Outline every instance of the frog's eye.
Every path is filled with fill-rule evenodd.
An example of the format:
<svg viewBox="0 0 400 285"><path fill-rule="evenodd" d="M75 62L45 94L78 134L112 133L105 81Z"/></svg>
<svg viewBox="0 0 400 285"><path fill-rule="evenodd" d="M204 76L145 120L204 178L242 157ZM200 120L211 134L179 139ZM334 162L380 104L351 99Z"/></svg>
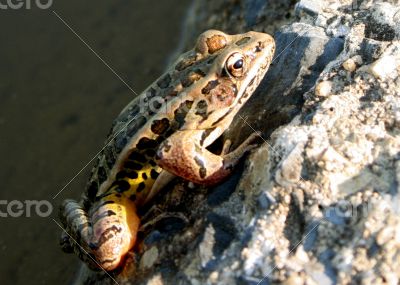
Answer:
<svg viewBox="0 0 400 285"><path fill-rule="evenodd" d="M228 74L234 77L240 77L244 74L245 64L244 56L240 53L236 52L236 53L231 54L226 61L225 66L225 68Z"/></svg>

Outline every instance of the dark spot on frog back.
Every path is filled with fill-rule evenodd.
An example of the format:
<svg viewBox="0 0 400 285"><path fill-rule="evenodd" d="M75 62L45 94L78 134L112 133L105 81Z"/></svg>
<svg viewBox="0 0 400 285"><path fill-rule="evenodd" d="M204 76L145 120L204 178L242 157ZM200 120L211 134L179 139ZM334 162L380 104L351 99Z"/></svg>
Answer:
<svg viewBox="0 0 400 285"><path fill-rule="evenodd" d="M195 114L201 116L204 120L207 119L208 115L207 108L208 110L208 105L206 101L205 100L201 100L197 103L196 107L196 111Z"/></svg>
<svg viewBox="0 0 400 285"><path fill-rule="evenodd" d="M126 136L124 136L124 132L123 134L118 134L114 141L115 141L115 149L118 155L120 153L126 144L127 144L128 140Z"/></svg>
<svg viewBox="0 0 400 285"><path fill-rule="evenodd" d="M113 144L109 144L104 150L104 154L105 162L108 168L111 170L115 162L117 157L114 151L114 146Z"/></svg>
<svg viewBox="0 0 400 285"><path fill-rule="evenodd" d="M92 201L94 200L97 195L98 190L99 186L97 181L92 181L88 184L87 189L87 195L89 200Z"/></svg>
<svg viewBox="0 0 400 285"><path fill-rule="evenodd" d="M104 182L107 178L107 174L105 169L103 168L105 167L100 166L98 169L97 173L99 181L100 184Z"/></svg>
<svg viewBox="0 0 400 285"><path fill-rule="evenodd" d="M146 188L146 184L144 182L140 182L137 187L136 191L139 193L145 189Z"/></svg>
<svg viewBox="0 0 400 285"><path fill-rule="evenodd" d="M127 160L126 162L125 160L124 166L126 169L131 170L141 170L143 168L142 164L139 163L134 161Z"/></svg>
<svg viewBox="0 0 400 285"><path fill-rule="evenodd" d="M167 118L164 118L160 120L154 120L151 126L151 131L156 134L159 135L163 134L169 127L170 126L169 121Z"/></svg>
<svg viewBox="0 0 400 285"><path fill-rule="evenodd" d="M143 98L143 102L147 103L150 100L155 97L157 93L156 94L156 90L152 87L150 87L145 93ZM140 107L137 105L136 105L136 106Z"/></svg>
<svg viewBox="0 0 400 285"><path fill-rule="evenodd" d="M192 107L193 103L193 101L190 101L188 100L184 102L175 110L174 115L174 119L178 126L179 127L184 126L182 125L186 122L185 121L186 116Z"/></svg>
<svg viewBox="0 0 400 285"><path fill-rule="evenodd" d="M160 90L159 95L159 97L164 99L168 101L169 100L172 98L177 96L178 95L178 91L172 86L169 87L163 90Z"/></svg>
<svg viewBox="0 0 400 285"><path fill-rule="evenodd" d="M126 171L128 170L123 170L119 172L118 172L116 176L117 181L118 179L122 179L126 177L132 179L137 179L138 177L138 173L135 171L130 171L132 170Z"/></svg>
<svg viewBox="0 0 400 285"><path fill-rule="evenodd" d="M124 192L130 189L130 185L127 181L123 180L118 180L116 181L115 181L111 187L116 187L116 190L120 193Z"/></svg>
<svg viewBox="0 0 400 285"><path fill-rule="evenodd" d="M197 55L189 55L188 57L184 58L176 64L175 68L177 71L181 71L192 65L196 62L197 59Z"/></svg>
<svg viewBox="0 0 400 285"><path fill-rule="evenodd" d="M248 87L250 87L254 84L256 77L255 75L251 80L248 85Z"/></svg>
<svg viewBox="0 0 400 285"><path fill-rule="evenodd" d="M148 161L147 160L145 156L141 153L137 151L133 151L129 154L128 159L131 160L136 161L140 163L144 163Z"/></svg>
<svg viewBox="0 0 400 285"><path fill-rule="evenodd" d="M209 81L205 87L201 89L202 94L209 94L211 90L218 86L219 82L218 80L213 80Z"/></svg>
<svg viewBox="0 0 400 285"><path fill-rule="evenodd" d="M113 125L113 126L117 124L117 123L121 121L125 121L128 118L132 118L139 114L140 110L140 106L136 104L135 104L126 109L123 113L120 114L116 120L114 120Z"/></svg>
<svg viewBox="0 0 400 285"><path fill-rule="evenodd" d="M151 169L150 175L153 180L157 180L155 179L157 178L159 174L155 169Z"/></svg>
<svg viewBox="0 0 400 285"><path fill-rule="evenodd" d="M136 147L140 150L148 149L152 149L156 148L158 144L157 141L146 137L144 137L140 139Z"/></svg>
<svg viewBox="0 0 400 285"><path fill-rule="evenodd" d="M163 89L167 88L170 84L171 82L171 78L170 73L169 75L168 73L163 76L157 81L157 85L162 89Z"/></svg>
<svg viewBox="0 0 400 285"><path fill-rule="evenodd" d="M181 78L181 83L183 87L188 87L205 76L206 74L201 69L197 69L195 70L190 72Z"/></svg>
<svg viewBox="0 0 400 285"><path fill-rule="evenodd" d="M147 158L151 158L155 157L156 153L157 152L153 149L147 149L145 152L145 154Z"/></svg>
<svg viewBox="0 0 400 285"><path fill-rule="evenodd" d="M140 128L143 127L147 120L144 116L139 116L131 120L131 123L130 121L126 128L126 134L129 138L135 135Z"/></svg>

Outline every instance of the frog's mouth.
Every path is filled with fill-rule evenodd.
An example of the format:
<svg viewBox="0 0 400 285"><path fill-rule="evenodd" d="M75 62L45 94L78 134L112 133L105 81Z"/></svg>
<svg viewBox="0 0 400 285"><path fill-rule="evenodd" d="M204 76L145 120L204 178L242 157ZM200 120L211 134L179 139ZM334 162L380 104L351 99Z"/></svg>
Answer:
<svg viewBox="0 0 400 285"><path fill-rule="evenodd" d="M275 44L273 38L266 34L262 36L265 38L264 41L258 41L248 53L251 59L253 68L251 68L243 81L243 90L241 90L241 94L238 95L237 105L241 105L245 103L250 96L255 90L257 88L267 72L273 57L275 49Z"/></svg>

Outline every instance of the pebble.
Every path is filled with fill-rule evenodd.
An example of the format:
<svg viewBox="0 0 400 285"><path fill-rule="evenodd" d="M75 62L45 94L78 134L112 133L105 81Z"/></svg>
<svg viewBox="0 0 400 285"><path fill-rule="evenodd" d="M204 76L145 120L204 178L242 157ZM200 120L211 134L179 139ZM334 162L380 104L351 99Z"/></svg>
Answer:
<svg viewBox="0 0 400 285"><path fill-rule="evenodd" d="M144 269L153 267L154 264L158 258L159 254L157 247L152 247L144 253L141 259L140 263L140 267Z"/></svg>
<svg viewBox="0 0 400 285"><path fill-rule="evenodd" d="M322 81L317 84L315 88L315 93L316 95L321 97L325 97L331 94L332 85L330 81Z"/></svg>
<svg viewBox="0 0 400 285"><path fill-rule="evenodd" d="M354 60L350 58L343 62L343 68L348 71L351 72L355 71L356 69L356 64Z"/></svg>
<svg viewBox="0 0 400 285"><path fill-rule="evenodd" d="M210 275L210 277L209 278L212 283L217 283L218 281L219 275L218 271L213 271Z"/></svg>

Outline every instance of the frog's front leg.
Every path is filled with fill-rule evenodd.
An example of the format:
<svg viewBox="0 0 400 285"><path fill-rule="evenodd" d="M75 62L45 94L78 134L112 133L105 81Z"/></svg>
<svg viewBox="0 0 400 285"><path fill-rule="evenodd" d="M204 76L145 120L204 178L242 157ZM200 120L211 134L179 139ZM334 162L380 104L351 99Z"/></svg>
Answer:
<svg viewBox="0 0 400 285"><path fill-rule="evenodd" d="M176 132L164 141L160 146L157 153L157 164L169 172L193 182L204 185L213 185L223 180L230 175L234 167L245 153L256 146L250 144L258 136L255 134L251 135L248 139L232 152L227 153L227 148L225 145L222 155L217 155L205 149L211 142L207 137L207 130L181 130ZM209 143L205 142L207 139Z"/></svg>
<svg viewBox="0 0 400 285"><path fill-rule="evenodd" d="M71 245L82 261L89 265L92 268L99 267L108 271L116 268L120 263L122 259L129 250L134 245L140 222L137 213L135 205L129 198L115 191L111 191L107 192L93 204L88 214L80 204L72 200L65 200L61 206L60 217L68 235L74 242L73 244L63 236L63 241L64 249L71 251Z"/></svg>

